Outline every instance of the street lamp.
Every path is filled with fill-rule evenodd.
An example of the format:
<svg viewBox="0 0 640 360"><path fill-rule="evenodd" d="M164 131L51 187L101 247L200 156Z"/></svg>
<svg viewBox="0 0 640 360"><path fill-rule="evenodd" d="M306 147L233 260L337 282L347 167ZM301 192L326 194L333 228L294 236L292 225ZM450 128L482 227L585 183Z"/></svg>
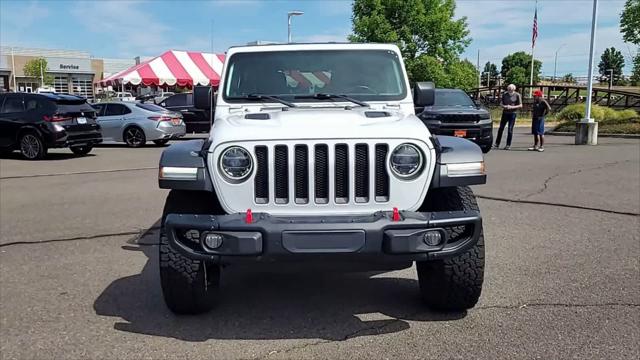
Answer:
<svg viewBox="0 0 640 360"><path fill-rule="evenodd" d="M291 17L294 16L300 16L304 14L304 12L300 11L289 11L288 14L288 43L291 43L292 39L291 32Z"/></svg>
<svg viewBox="0 0 640 360"><path fill-rule="evenodd" d="M593 64L595 49L595 45L598 11L598 0L593 0L593 6L591 28L591 33L588 70L587 91L587 97L585 107L585 118L577 122L576 123L576 127L575 144L578 145L584 144L597 145L598 129L598 125L591 116L593 84Z"/></svg>
<svg viewBox="0 0 640 360"><path fill-rule="evenodd" d="M556 81L556 77L557 63L557 58L559 50L567 44L563 44L558 47L558 48L555 52L554 68L553 83L557 82Z"/></svg>
<svg viewBox="0 0 640 360"><path fill-rule="evenodd" d="M612 87L613 79L613 75L614 69L607 69L607 73L608 71L610 75L609 82L609 91Z"/></svg>

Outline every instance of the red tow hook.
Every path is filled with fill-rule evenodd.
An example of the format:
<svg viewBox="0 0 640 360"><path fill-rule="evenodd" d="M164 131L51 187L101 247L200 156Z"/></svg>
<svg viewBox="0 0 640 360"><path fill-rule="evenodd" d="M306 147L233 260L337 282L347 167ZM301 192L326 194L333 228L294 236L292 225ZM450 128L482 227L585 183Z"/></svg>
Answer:
<svg viewBox="0 0 640 360"><path fill-rule="evenodd" d="M392 221L397 222L401 220L398 208L396 207L394 207L393 210L393 214Z"/></svg>
<svg viewBox="0 0 640 360"><path fill-rule="evenodd" d="M251 224L253 221L253 217L251 209L247 209L245 221L247 224Z"/></svg>

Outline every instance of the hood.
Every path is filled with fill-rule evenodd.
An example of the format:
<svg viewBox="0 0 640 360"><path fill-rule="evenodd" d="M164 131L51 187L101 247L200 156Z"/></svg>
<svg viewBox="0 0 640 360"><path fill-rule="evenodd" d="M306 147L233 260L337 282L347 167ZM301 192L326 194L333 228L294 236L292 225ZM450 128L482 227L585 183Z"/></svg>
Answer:
<svg viewBox="0 0 640 360"><path fill-rule="evenodd" d="M415 139L425 141L430 135L425 125L415 115L389 110L374 110L366 108L358 108L346 109L342 107L338 108L306 108L302 107L268 110L263 110L258 113L247 112L239 114L232 114L225 117L215 119L211 135L212 139L215 144L238 141L302 139L349 139L392 138Z"/></svg>
<svg viewBox="0 0 640 360"><path fill-rule="evenodd" d="M431 106L429 107L425 107L423 113L436 114L485 114L489 112L486 109L473 107L474 106Z"/></svg>

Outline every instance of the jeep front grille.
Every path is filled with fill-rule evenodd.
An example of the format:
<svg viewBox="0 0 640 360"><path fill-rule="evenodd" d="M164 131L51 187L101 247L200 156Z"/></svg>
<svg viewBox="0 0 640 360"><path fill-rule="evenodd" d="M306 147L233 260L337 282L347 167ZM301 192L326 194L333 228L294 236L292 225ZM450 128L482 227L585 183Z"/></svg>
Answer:
<svg viewBox="0 0 640 360"><path fill-rule="evenodd" d="M352 144L339 143L330 145L324 144L305 144L265 146L255 146L256 170L254 192L255 201L259 204L287 204L291 202L298 204L306 204L310 203L325 204L332 202L338 204L380 202L389 202L389 177L386 164L388 144L377 144L371 145L362 143ZM276 194L269 194L270 182L273 182L273 190ZM269 174L269 169L273 169L273 174Z"/></svg>

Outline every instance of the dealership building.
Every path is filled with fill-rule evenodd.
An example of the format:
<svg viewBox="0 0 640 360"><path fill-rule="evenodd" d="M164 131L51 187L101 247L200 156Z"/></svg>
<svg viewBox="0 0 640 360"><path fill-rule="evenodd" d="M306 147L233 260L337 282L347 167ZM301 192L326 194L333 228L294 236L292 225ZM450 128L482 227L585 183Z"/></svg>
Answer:
<svg viewBox="0 0 640 360"><path fill-rule="evenodd" d="M124 70L134 65L137 61L133 59L101 59L92 57L88 52L80 51L30 48L1 46L0 51L0 91L29 92L35 92L41 85L41 79L25 76L23 69L26 63L33 59L44 58L47 63L47 68L42 71L50 76L53 80L52 86L56 92L80 95L89 98L93 98L99 81L110 75Z"/></svg>

